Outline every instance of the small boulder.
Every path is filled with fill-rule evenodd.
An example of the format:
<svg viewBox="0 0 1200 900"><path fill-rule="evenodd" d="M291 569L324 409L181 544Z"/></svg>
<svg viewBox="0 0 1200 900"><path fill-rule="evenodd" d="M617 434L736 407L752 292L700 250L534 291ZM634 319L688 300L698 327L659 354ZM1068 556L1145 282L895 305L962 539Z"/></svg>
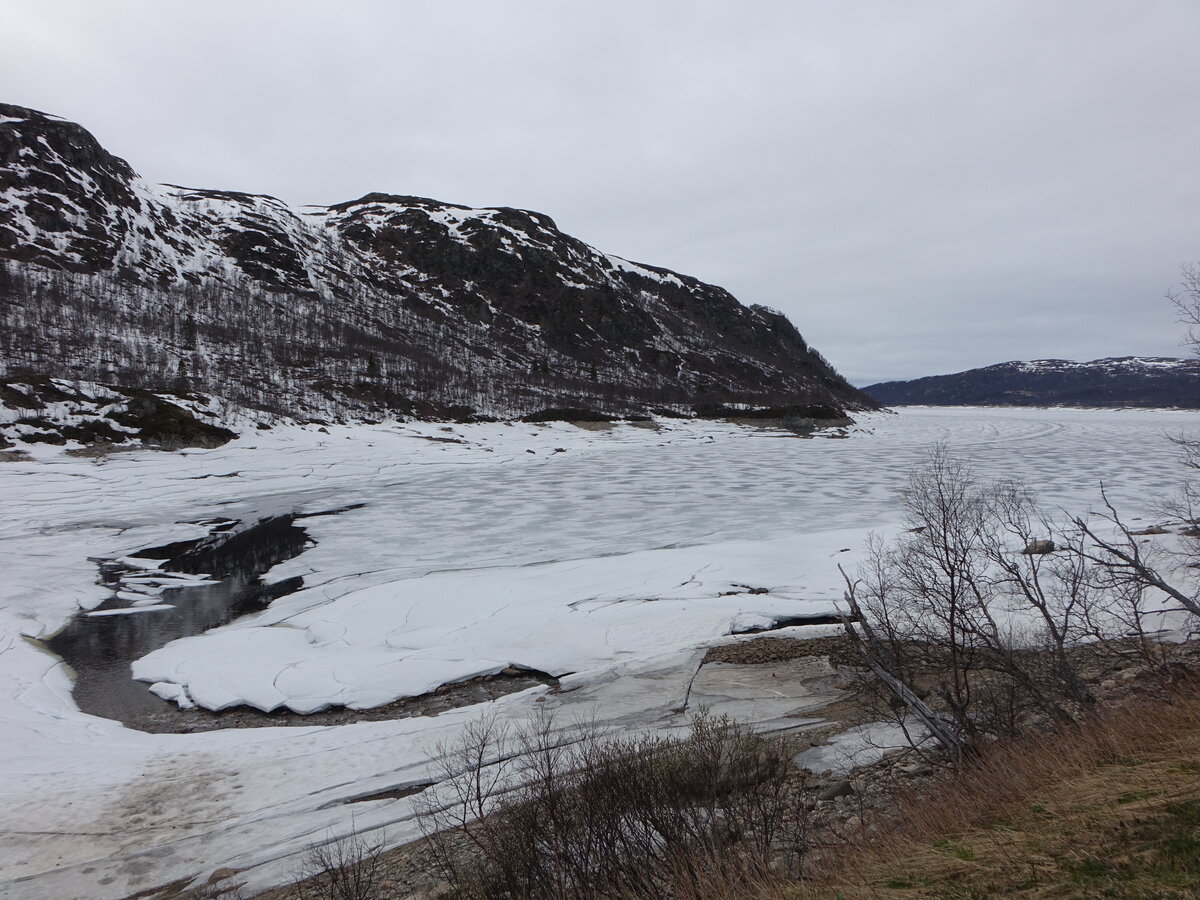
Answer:
<svg viewBox="0 0 1200 900"><path fill-rule="evenodd" d="M1056 544L1051 540L1035 540L1030 542L1021 552L1027 555L1042 555L1050 553L1056 549Z"/></svg>
<svg viewBox="0 0 1200 900"><path fill-rule="evenodd" d="M854 794L854 790L850 782L845 780L835 782L821 792L818 796L818 800L833 800L842 797L850 796Z"/></svg>

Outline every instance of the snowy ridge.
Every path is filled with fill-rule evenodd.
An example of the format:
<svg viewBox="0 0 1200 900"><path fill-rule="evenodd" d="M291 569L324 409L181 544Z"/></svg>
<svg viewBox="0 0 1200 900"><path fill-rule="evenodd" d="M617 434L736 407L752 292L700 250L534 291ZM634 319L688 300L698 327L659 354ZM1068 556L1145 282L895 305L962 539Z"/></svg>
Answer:
<svg viewBox="0 0 1200 900"><path fill-rule="evenodd" d="M885 405L925 404L940 405L1038 405L1171 407L1200 408L1200 359L1128 356L1104 358L1083 362L1060 359L1012 361L958 373L906 381L881 383L865 387L864 391Z"/></svg>
<svg viewBox="0 0 1200 900"><path fill-rule="evenodd" d="M742 305L722 289L670 271L608 255L564 233L544 214L513 208L476 208L417 197L377 193L327 207L293 207L271 196L146 183L81 127L21 107L0 105L0 310L3 314L0 359L9 373L78 379L158 390L197 391L276 411L339 417L388 414L510 417L555 406L630 414L735 403L763 406L825 405L853 409L873 408L871 400L848 385L780 313Z"/></svg>
<svg viewBox="0 0 1200 900"><path fill-rule="evenodd" d="M1110 357L1083 362L1058 359L1048 359L1002 363L995 367L1016 367L1025 372L1077 371L1081 370L1102 371L1136 371L1148 369L1175 370L1184 370L1196 368L1196 361L1187 359L1158 357L1130 357Z"/></svg>

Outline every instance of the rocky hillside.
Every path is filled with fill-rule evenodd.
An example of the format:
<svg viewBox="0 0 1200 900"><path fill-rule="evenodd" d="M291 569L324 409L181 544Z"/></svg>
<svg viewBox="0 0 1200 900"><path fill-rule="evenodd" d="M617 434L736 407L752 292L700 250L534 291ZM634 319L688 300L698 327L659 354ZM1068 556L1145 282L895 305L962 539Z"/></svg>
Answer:
<svg viewBox="0 0 1200 900"><path fill-rule="evenodd" d="M316 416L414 415L511 417L556 407L624 414L742 405L871 408L874 401L845 382L781 314L760 306L743 306L726 291L687 276L607 255L560 231L547 215L514 208L478 209L416 197L376 193L333 206L294 208L274 197L146 183L79 125L21 107L0 104L0 355L7 380L57 378L146 390L207 393L257 408Z"/></svg>
<svg viewBox="0 0 1200 900"><path fill-rule="evenodd" d="M1119 357L1082 362L1054 359L1008 362L953 374L874 384L864 388L865 392L883 405L1044 405L1110 407L1123 406L1200 408L1200 360L1151 357Z"/></svg>

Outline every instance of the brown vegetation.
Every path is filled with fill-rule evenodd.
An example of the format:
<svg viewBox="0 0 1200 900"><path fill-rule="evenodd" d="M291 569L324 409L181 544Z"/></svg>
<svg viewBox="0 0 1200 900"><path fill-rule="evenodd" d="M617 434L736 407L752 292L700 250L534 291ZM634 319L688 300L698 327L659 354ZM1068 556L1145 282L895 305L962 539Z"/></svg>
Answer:
<svg viewBox="0 0 1200 900"><path fill-rule="evenodd" d="M512 735L492 720L481 720L455 745L442 749L444 791L425 795L424 822L438 873L448 882L453 896L471 898L701 897L717 884L743 893L781 867L800 871L811 804L793 763L794 750L784 739L758 734L727 720L698 716L688 737L636 736L605 738L586 725L560 729L547 717Z"/></svg>
<svg viewBox="0 0 1200 900"><path fill-rule="evenodd" d="M1200 699L1194 693L1167 701L1125 704L1060 733L1035 735L990 746L954 775L931 788L897 798L895 817L868 823L855 839L825 858L819 871L790 895L798 898L935 897L1193 897L1200 894Z"/></svg>

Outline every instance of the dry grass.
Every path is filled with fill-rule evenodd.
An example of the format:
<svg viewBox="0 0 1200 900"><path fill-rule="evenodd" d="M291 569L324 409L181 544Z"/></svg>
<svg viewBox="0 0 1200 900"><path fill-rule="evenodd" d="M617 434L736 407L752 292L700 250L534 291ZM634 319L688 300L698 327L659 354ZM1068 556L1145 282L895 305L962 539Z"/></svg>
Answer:
<svg viewBox="0 0 1200 900"><path fill-rule="evenodd" d="M795 775L794 748L785 738L760 734L726 719L697 714L686 737L654 735L606 736L587 723L558 728L550 715L512 734L493 717L466 728L461 739L439 754L441 794L426 796L422 820L439 874L460 898L634 898L751 896L770 876L773 861L798 867L805 848L811 798Z"/></svg>
<svg viewBox="0 0 1200 900"><path fill-rule="evenodd" d="M1109 711L1063 735L1028 739L994 746L963 771L928 794L903 799L897 824L880 827L859 843L828 858L822 877L792 891L792 897L888 898L893 897L1116 897L1139 898L1200 897L1200 698L1192 694L1170 704L1146 701Z"/></svg>
<svg viewBox="0 0 1200 900"><path fill-rule="evenodd" d="M811 833L820 848L818 871L802 884L769 871L747 843L702 839L689 852L644 859L621 877L621 864L633 858L601 856L601 870L612 876L596 884L592 875L568 878L568 885L546 891L523 891L520 886L466 885L460 896L530 896L631 898L654 896L683 900L806 900L810 898L909 898L1062 897L1175 898L1200 897L1200 696L1194 691L1169 703L1135 698L1063 733L994 744L957 772L886 805L889 815L864 813L867 823L856 842L830 847L825 834ZM487 820L502 831L499 847L506 861L545 823L545 802L523 817L525 803L491 815ZM612 787L623 797L641 783L624 758ZM559 800L574 794L581 784L568 776L555 791ZM725 748L733 771L745 772L745 759ZM673 782L660 786L670 797L690 796ZM606 808L591 790L585 811ZM690 772L699 758L692 752L681 757ZM625 834L631 829L624 825L596 834ZM653 879L636 878L659 866ZM555 841L535 841L545 851ZM587 771L607 771L607 767L591 765ZM583 841L601 848L603 841ZM568 840L571 851L581 842Z"/></svg>

